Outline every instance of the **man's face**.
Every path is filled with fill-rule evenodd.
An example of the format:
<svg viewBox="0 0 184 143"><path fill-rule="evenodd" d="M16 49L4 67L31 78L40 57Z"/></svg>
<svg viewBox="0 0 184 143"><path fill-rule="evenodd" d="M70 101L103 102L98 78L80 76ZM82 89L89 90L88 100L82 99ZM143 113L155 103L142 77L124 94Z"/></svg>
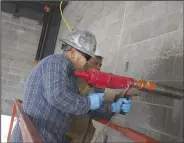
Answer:
<svg viewBox="0 0 184 143"><path fill-rule="evenodd" d="M102 62L102 58L101 57L97 57L95 58L91 58L88 62L87 67L88 69L92 69L101 70Z"/></svg>
<svg viewBox="0 0 184 143"><path fill-rule="evenodd" d="M87 60L91 59L90 58L90 56L88 56L88 55L76 50L77 49L72 49L71 52L71 59L73 64L75 65L76 69L83 69L86 64L87 64Z"/></svg>

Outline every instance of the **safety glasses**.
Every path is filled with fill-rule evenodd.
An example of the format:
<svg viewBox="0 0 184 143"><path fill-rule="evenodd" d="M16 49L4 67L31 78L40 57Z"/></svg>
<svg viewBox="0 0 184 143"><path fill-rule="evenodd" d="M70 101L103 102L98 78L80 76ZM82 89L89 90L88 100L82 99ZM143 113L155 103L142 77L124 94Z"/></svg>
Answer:
<svg viewBox="0 0 184 143"><path fill-rule="evenodd" d="M85 57L86 61L89 61L91 57L91 56L83 52L76 49L76 51L78 51L81 55Z"/></svg>

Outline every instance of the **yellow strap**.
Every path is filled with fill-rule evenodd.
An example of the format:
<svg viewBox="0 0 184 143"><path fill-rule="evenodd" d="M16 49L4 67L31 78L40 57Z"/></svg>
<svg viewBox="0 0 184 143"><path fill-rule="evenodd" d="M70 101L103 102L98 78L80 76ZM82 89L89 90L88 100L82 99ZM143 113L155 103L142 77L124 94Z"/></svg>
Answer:
<svg viewBox="0 0 184 143"><path fill-rule="evenodd" d="M61 16L65 23L69 31L72 32L72 31L69 25L65 19L63 15L61 7L62 5L63 0L62 2L61 0L60 5L60 10Z"/></svg>

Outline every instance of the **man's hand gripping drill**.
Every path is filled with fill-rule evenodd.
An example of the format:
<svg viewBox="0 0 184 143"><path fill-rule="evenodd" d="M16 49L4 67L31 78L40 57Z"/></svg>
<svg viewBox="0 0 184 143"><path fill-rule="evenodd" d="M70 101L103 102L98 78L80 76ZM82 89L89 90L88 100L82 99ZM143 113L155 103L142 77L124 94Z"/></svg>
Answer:
<svg viewBox="0 0 184 143"><path fill-rule="evenodd" d="M131 105L132 101L130 96L129 98L126 94L130 86L129 84L123 94L120 95L115 98L113 103L112 104L112 112L115 113L119 113L125 115L125 113L129 112L130 110ZM103 104L104 98L104 93L89 93L89 96L88 94L90 101L90 110L94 110L99 109L102 104Z"/></svg>
<svg viewBox="0 0 184 143"><path fill-rule="evenodd" d="M121 97L116 100L118 101L116 101L111 104L113 114L114 113L119 113L125 115L125 113L129 112L130 110L131 104L132 102L130 97L124 96L126 97ZM90 93L88 96L90 100L90 110L96 110L100 108L103 103L104 99L104 93Z"/></svg>
<svg viewBox="0 0 184 143"><path fill-rule="evenodd" d="M121 93L116 96L115 95L114 102L117 103L121 103L122 106L121 107L122 110L119 111L119 113L125 115L127 111L128 113L130 110L131 105L132 101L132 100L131 96L128 96L127 93L129 90L130 85L128 84L127 83L127 87L124 92Z"/></svg>

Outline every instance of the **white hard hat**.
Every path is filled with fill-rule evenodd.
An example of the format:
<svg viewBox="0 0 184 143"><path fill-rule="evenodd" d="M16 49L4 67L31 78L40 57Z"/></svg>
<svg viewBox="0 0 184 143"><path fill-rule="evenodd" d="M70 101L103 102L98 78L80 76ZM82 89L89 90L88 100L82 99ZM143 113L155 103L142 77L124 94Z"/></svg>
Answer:
<svg viewBox="0 0 184 143"><path fill-rule="evenodd" d="M97 44L96 39L93 33L90 32L86 30L76 30L72 32L71 32L66 39L61 39L62 42L71 46L74 48L78 49L78 50L87 54L92 57L96 57L95 56L94 52L96 51L96 46Z"/></svg>
<svg viewBox="0 0 184 143"><path fill-rule="evenodd" d="M95 54L94 52L95 56L98 56L103 58L103 56L101 54L99 49L96 49Z"/></svg>

